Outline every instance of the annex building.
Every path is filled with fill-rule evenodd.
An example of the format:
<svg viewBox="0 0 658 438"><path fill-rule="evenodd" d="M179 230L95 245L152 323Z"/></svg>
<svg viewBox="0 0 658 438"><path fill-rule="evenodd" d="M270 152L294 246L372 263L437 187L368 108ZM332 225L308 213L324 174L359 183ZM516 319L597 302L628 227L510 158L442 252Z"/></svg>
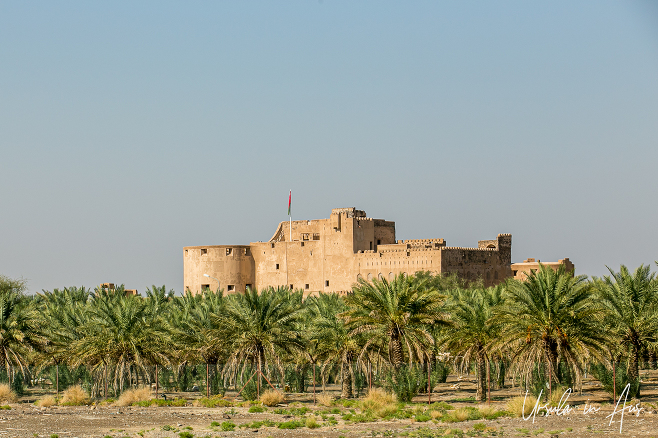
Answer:
<svg viewBox="0 0 658 438"><path fill-rule="evenodd" d="M308 294L316 292L348 292L359 278L371 280L376 277L390 279L402 272L412 274L418 271L430 271L434 273L454 273L467 280L483 279L485 286L495 285L512 276L511 263L511 234L499 234L496 239L479 241L476 248L448 247L444 239L396 240L395 222L369 218L364 211L353 208L333 209L328 219L281 222L269 241L238 245L193 246L184 248L184 289L194 294L209 288L215 290L219 285L226 293L243 292L247 287L260 289L269 286L286 285L292 289L301 289Z"/></svg>

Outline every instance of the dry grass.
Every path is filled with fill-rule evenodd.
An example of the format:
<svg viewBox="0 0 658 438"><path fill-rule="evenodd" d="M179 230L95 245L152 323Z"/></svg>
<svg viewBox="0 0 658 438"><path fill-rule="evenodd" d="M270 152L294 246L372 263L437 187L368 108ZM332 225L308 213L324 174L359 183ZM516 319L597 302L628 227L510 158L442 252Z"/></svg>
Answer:
<svg viewBox="0 0 658 438"><path fill-rule="evenodd" d="M383 389L379 388L374 388L369 391L367 396L363 399L362 404L364 409L378 410L383 408L386 406L396 403L396 399L395 395L387 392Z"/></svg>
<svg viewBox="0 0 658 438"><path fill-rule="evenodd" d="M152 397L150 388L142 387L143 388L133 389L127 390L122 393L119 398L114 404L116 406L129 406L137 402L146 401L151 399Z"/></svg>
<svg viewBox="0 0 658 438"><path fill-rule="evenodd" d="M454 411L451 415L458 421L456 422L462 422L468 420L469 416L469 411L465 408L459 408Z"/></svg>
<svg viewBox="0 0 658 438"><path fill-rule="evenodd" d="M264 406L272 407L277 405L285 400L284 394L280 391L268 390L261 394L260 399Z"/></svg>
<svg viewBox="0 0 658 438"><path fill-rule="evenodd" d="M77 406L86 405L90 404L90 398L80 385L70 387L64 391L60 404L66 406Z"/></svg>
<svg viewBox="0 0 658 438"><path fill-rule="evenodd" d="M534 396L528 394L527 397L523 396L516 397L508 401L506 405L506 410L511 413L520 418L522 415L527 416L531 413L534 407L537 400ZM525 402L525 408L524 405L524 400Z"/></svg>
<svg viewBox="0 0 658 438"><path fill-rule="evenodd" d="M57 403L56 399L52 396L51 395L47 395L36 401L35 405L39 407L49 407L57 404Z"/></svg>
<svg viewBox="0 0 658 438"><path fill-rule="evenodd" d="M332 406L334 400L332 396L329 394L323 392L323 393L318 394L316 398L318 404L322 406L328 407Z"/></svg>
<svg viewBox="0 0 658 438"><path fill-rule="evenodd" d="M499 411L496 407L485 405L479 405L478 408L483 417L486 417L494 415Z"/></svg>
<svg viewBox="0 0 658 438"><path fill-rule="evenodd" d="M9 385L5 384L0 384L0 403L9 403L17 401L18 397L17 396L11 389Z"/></svg>
<svg viewBox="0 0 658 438"><path fill-rule="evenodd" d="M443 415L442 412L434 410L431 410L429 413L433 420L435 420L442 416Z"/></svg>
<svg viewBox="0 0 658 438"><path fill-rule="evenodd" d="M551 395L549 401L549 406L553 406L554 407L558 406L560 400L565 393L567 389L566 387L559 386L551 389Z"/></svg>

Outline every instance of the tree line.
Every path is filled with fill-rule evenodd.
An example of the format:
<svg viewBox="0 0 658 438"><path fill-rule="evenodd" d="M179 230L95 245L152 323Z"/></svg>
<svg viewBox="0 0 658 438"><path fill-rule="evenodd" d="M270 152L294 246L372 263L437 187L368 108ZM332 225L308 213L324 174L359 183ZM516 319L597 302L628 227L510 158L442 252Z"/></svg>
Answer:
<svg viewBox="0 0 658 438"><path fill-rule="evenodd" d="M174 380L186 382L185 373L193 370L202 376L208 393L224 392L231 384L238 392L265 384L303 391L313 374L313 382L341 382L342 397L349 398L365 385L389 385L398 393L403 385L411 395L430 389L450 367L476 372L478 401L486 398L487 391L510 382L535 392L549 388L581 386L585 373L593 373L610 392L619 394L624 384L631 383L631 397L640 397L641 367L655 368L658 348L658 279L645 264L632 271L624 266L602 278L573 275L562 267L556 270L542 266L522 281L511 279L495 287L484 288L481 283L465 283L453 275L445 276L424 272L387 279L359 280L347 295L321 294L304 298L303 292L281 287L224 295L222 290L179 296L163 287L150 287L144 297L125 295L122 285L116 289L71 287L26 296L26 281L0 276L0 380L37 382L46 373L59 393L60 376L70 380L72 371L85 378L92 396L116 396L127 388L142 384L166 385Z"/></svg>

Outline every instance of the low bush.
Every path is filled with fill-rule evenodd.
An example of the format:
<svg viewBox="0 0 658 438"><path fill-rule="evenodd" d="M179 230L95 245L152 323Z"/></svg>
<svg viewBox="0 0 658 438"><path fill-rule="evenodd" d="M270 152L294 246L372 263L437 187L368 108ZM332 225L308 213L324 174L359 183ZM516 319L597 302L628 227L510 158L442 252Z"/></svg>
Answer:
<svg viewBox="0 0 658 438"><path fill-rule="evenodd" d="M321 406L329 407L333 405L334 400L332 396L328 394L323 392L323 393L318 394L316 398L317 403Z"/></svg>
<svg viewBox="0 0 658 438"><path fill-rule="evenodd" d="M396 396L388 392L381 388L374 388L369 391L367 396L363 399L362 404L363 409L377 410L382 408L388 405L396 404Z"/></svg>
<svg viewBox="0 0 658 438"><path fill-rule="evenodd" d="M260 395L260 401L266 406L272 407L277 405L283 402L285 398L284 394L281 391L269 390Z"/></svg>
<svg viewBox="0 0 658 438"><path fill-rule="evenodd" d="M221 430L224 431L232 431L234 430L236 426L235 423L229 421L225 421L221 423Z"/></svg>
<svg viewBox="0 0 658 438"><path fill-rule="evenodd" d="M17 396L15 392L11 390L10 386L6 384L0 384L0 402L14 402L17 400Z"/></svg>
<svg viewBox="0 0 658 438"><path fill-rule="evenodd" d="M290 420L292 421L283 422L279 423L277 427L280 429L295 429L303 427L306 423L298 420Z"/></svg>
<svg viewBox="0 0 658 438"><path fill-rule="evenodd" d="M64 406L77 406L86 405L90 404L91 400L87 394L80 385L76 385L68 388L64 391L60 404Z"/></svg>
<svg viewBox="0 0 658 438"><path fill-rule="evenodd" d="M179 407L186 406L187 402L184 398L171 399L167 400L157 398L159 399L152 399L148 401L136 403L141 406L154 406L163 407L168 406Z"/></svg>
<svg viewBox="0 0 658 438"><path fill-rule="evenodd" d="M321 426L316 420L314 417L308 417L305 422L305 426L310 429L313 429L321 427Z"/></svg>
<svg viewBox="0 0 658 438"><path fill-rule="evenodd" d="M266 411L266 408L263 406L258 405L254 405L250 407L248 411L250 413L261 413Z"/></svg>
<svg viewBox="0 0 658 438"><path fill-rule="evenodd" d="M35 402L35 405L39 407L49 407L57 404L57 403L56 399L52 396L50 395L46 395L40 399Z"/></svg>
<svg viewBox="0 0 658 438"><path fill-rule="evenodd" d="M235 405L232 401L225 399L220 395L214 395L209 397L202 397L195 402L196 405L208 408L223 407L232 407Z"/></svg>
<svg viewBox="0 0 658 438"><path fill-rule="evenodd" d="M522 396L516 397L508 401L506 405L506 411L510 412L513 415L519 417L524 416L528 416L532 411L538 399L528 393L527 397Z"/></svg>
<svg viewBox="0 0 658 438"><path fill-rule="evenodd" d="M130 406L139 402L143 402L151 400L151 392L150 388L143 387L136 389L130 389L123 392L118 399L114 404L117 406Z"/></svg>

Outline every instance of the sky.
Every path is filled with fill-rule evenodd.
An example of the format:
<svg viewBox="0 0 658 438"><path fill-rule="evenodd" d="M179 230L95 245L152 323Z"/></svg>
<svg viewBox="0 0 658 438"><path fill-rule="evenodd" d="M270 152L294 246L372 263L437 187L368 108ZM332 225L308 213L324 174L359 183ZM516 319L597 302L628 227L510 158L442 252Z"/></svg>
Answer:
<svg viewBox="0 0 658 438"><path fill-rule="evenodd" d="M279 222L287 220L288 191L292 190L292 220L328 218L332 208L357 207L372 217L396 221L397 239L444 238L449 246L473 246L500 233L513 234L512 261L533 257L547 262L570 257L578 274L601 276L623 264L632 268L658 260L658 3L647 1L409 1L314 1L144 1L138 2L0 1L0 275L26 279L31 293L71 286L93 287L107 281L142 291L152 285L183 291L183 246L249 243L269 240Z"/></svg>

